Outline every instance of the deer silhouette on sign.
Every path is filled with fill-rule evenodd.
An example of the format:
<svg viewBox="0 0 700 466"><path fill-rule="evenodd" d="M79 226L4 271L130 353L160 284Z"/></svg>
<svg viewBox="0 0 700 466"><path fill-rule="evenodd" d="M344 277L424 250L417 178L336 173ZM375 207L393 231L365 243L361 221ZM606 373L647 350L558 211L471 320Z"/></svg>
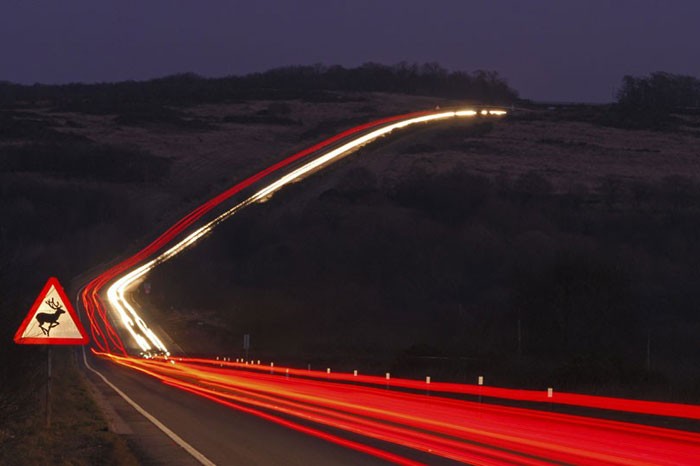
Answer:
<svg viewBox="0 0 700 466"><path fill-rule="evenodd" d="M45 336L49 337L51 329L59 325L58 318L59 320L60 315L66 312L62 307L62 303L58 302L55 302L54 298L49 299L44 302L55 312L51 313L47 312L37 313L35 317L38 322L41 329ZM48 328L44 328L44 324L48 324Z"/></svg>

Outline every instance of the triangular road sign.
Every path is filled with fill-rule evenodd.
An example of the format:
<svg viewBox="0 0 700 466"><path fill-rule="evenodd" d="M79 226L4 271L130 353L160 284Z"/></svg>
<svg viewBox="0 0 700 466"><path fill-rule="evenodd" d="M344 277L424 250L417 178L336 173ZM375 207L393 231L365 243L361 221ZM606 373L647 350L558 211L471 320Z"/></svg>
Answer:
<svg viewBox="0 0 700 466"><path fill-rule="evenodd" d="M15 343L20 344L84 345L89 341L87 334L63 289L55 277L50 277L14 336Z"/></svg>

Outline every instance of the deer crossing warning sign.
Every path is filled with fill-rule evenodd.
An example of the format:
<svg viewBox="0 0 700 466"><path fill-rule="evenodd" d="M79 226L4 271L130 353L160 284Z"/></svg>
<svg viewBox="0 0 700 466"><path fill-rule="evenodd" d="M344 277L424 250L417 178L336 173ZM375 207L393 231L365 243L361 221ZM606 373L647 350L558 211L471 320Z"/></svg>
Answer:
<svg viewBox="0 0 700 466"><path fill-rule="evenodd" d="M55 277L50 277L14 336L15 344L38 344L81 345L88 343L88 337L78 317L60 284Z"/></svg>

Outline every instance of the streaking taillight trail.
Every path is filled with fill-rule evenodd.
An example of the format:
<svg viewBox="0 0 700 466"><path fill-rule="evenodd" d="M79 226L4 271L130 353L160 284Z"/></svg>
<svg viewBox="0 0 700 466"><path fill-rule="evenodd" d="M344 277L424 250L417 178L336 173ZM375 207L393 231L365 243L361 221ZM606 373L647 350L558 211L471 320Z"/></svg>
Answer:
<svg viewBox="0 0 700 466"><path fill-rule="evenodd" d="M105 271L83 288L79 297L89 319L96 354L156 378L173 387L207 398L227 407L255 415L296 430L400 464L418 464L406 457L320 430L328 427L375 440L395 444L449 459L476 464L544 464L559 463L592 464L689 464L700 455L700 434L636 424L459 400L454 397L469 395L517 401L556 404L678 418L700 421L700 406L555 392L551 397L546 391L522 390L434 381L421 381L364 375L319 372L290 368L278 368L211 359L173 358L160 337L149 327L135 304L129 301L129 291L155 267L195 244L217 225L246 206L267 199L277 191L399 128L461 118L504 116L503 110L468 110L421 112L386 118L352 128L293 155L257 173L197 207L138 252ZM134 350L150 359L129 356Z"/></svg>
<svg viewBox="0 0 700 466"><path fill-rule="evenodd" d="M398 444L445 458L472 464L550 464L554 462L572 464L691 464L700 452L700 434L638 424L513 407L495 405L425 394L395 391L382 387L336 380L324 380L323 371L312 374L313 378L287 375L286 367L269 374L269 367L260 367L265 371L252 371L246 367L227 365L223 367L177 358L147 360L114 356L107 356L117 363L145 373L171 386L184 389L236 409L262 412L267 416L293 418L316 425L342 430L376 440Z"/></svg>

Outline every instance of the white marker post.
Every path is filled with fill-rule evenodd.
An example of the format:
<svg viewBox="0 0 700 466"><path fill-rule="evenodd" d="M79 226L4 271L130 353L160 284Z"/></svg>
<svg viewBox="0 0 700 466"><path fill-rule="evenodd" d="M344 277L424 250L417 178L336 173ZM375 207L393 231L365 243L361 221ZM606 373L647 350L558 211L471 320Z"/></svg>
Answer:
<svg viewBox="0 0 700 466"><path fill-rule="evenodd" d="M478 393L478 402L481 403L482 401L482 388L484 381L484 377L482 376L478 376L478 384L479 388Z"/></svg>

